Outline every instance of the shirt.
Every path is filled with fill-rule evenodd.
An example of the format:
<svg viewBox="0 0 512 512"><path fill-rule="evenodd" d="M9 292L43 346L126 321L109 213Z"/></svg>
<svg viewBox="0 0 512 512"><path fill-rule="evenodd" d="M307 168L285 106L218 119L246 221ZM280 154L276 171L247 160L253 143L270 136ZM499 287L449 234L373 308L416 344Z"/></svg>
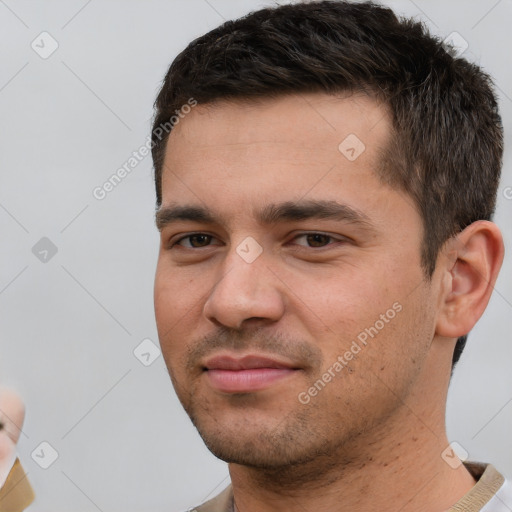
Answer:
<svg viewBox="0 0 512 512"><path fill-rule="evenodd" d="M32 488L22 467L17 456L3 486L0 488L0 512L21 512L33 502L35 496Z"/></svg>

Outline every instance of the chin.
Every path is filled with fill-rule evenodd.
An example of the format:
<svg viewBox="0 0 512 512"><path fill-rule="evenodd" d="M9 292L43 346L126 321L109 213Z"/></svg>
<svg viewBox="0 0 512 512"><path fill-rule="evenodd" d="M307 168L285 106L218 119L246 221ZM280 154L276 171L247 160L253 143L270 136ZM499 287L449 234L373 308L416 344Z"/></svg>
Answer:
<svg viewBox="0 0 512 512"><path fill-rule="evenodd" d="M325 446L326 436L316 434L305 419L292 414L287 417L263 417L246 413L244 417L224 418L215 418L216 421L209 421L207 417L196 418L191 414L191 419L208 449L218 458L226 462L256 468L268 470L274 470L292 467L310 462L323 455L327 456L333 452L333 445Z"/></svg>
<svg viewBox="0 0 512 512"><path fill-rule="evenodd" d="M313 459L313 458L297 452L297 449L291 443L281 444L276 449L275 442L265 442L265 436L255 436L233 439L233 436L209 436L199 432L208 449L218 458L226 462L260 469L273 470L305 463Z"/></svg>

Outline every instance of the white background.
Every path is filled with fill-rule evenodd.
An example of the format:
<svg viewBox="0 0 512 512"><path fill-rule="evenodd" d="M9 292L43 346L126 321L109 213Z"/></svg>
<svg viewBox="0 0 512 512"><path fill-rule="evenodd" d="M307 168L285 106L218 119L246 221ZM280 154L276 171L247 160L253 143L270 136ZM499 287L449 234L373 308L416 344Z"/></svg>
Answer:
<svg viewBox="0 0 512 512"><path fill-rule="evenodd" d="M177 511L192 506L227 485L227 467L208 452L176 400L162 357L146 368L132 352L143 339L157 340L152 301L152 288L158 245L157 232L153 225L154 195L151 158L146 158L103 200L94 199L92 190L106 181L148 138L154 98L170 62L189 41L229 19L271 3L253 0L168 0L164 1L66 0L40 1L0 0L0 234L0 381L20 391L27 404L27 416L18 451L38 497L29 511ZM509 253L488 310L474 331L451 384L448 409L448 436L468 450L470 459L491 462L507 476L512 478L512 385L510 332L512 311L512 258ZM506 137L506 156L495 221L502 228L508 253L512 242L512 200L505 200L504 189L512 184L510 145L512 134L511 0L468 2L405 0L386 3L399 12L422 18L442 39L456 30L470 44L464 55L490 72L498 87ZM60 46L48 59L42 59L30 46L43 30L49 32ZM60 456L44 471L30 456L43 440L51 444ZM48 237L59 251L44 264L31 251L41 237Z"/></svg>

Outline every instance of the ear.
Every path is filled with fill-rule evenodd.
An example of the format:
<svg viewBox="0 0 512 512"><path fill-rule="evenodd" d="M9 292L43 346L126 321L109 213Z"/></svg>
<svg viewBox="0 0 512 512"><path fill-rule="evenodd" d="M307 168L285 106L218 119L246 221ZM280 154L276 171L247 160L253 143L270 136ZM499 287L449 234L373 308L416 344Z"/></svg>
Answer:
<svg viewBox="0 0 512 512"><path fill-rule="evenodd" d="M436 335L451 338L457 338L469 333L483 313L488 303L503 261L504 247L502 236L500 230L494 223L481 220L471 224L455 237L449 240L444 248L439 262L441 274L440 302L436 326Z"/></svg>

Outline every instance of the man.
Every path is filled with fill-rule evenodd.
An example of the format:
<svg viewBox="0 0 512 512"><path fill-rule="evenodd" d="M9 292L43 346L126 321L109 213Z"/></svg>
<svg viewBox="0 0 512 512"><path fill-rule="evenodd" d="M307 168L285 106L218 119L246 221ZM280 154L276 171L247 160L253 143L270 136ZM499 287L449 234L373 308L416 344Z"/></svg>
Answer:
<svg viewBox="0 0 512 512"><path fill-rule="evenodd" d="M503 243L499 229L492 221L502 156L502 129L490 80L479 68L455 57L415 21L399 21L390 10L376 5L339 2L320 2L265 9L224 25L193 41L173 62L156 102L153 143L157 199L156 221L162 237L155 283L155 310L161 346L176 393L211 452L228 462L232 484L213 500L195 509L202 512L331 511L503 511L512 509L510 484L491 464L462 463L447 442L444 419L448 381L470 331L486 308L503 259Z"/></svg>
<svg viewBox="0 0 512 512"><path fill-rule="evenodd" d="M490 78L476 66L456 57L417 22L397 19L387 7L339 1L288 5L265 9L227 23L192 42L172 63L156 101L153 144L157 199L156 222L162 237L155 283L155 309L161 347L176 393L210 451L228 464L232 484L216 498L194 510L205 512L326 511L378 511L512 510L511 486L491 464L462 463L448 442L445 429L446 396L453 365L457 362L468 334L487 305L503 259L503 241L498 227L491 222L501 167L502 129ZM173 115L178 122L164 131Z"/></svg>

